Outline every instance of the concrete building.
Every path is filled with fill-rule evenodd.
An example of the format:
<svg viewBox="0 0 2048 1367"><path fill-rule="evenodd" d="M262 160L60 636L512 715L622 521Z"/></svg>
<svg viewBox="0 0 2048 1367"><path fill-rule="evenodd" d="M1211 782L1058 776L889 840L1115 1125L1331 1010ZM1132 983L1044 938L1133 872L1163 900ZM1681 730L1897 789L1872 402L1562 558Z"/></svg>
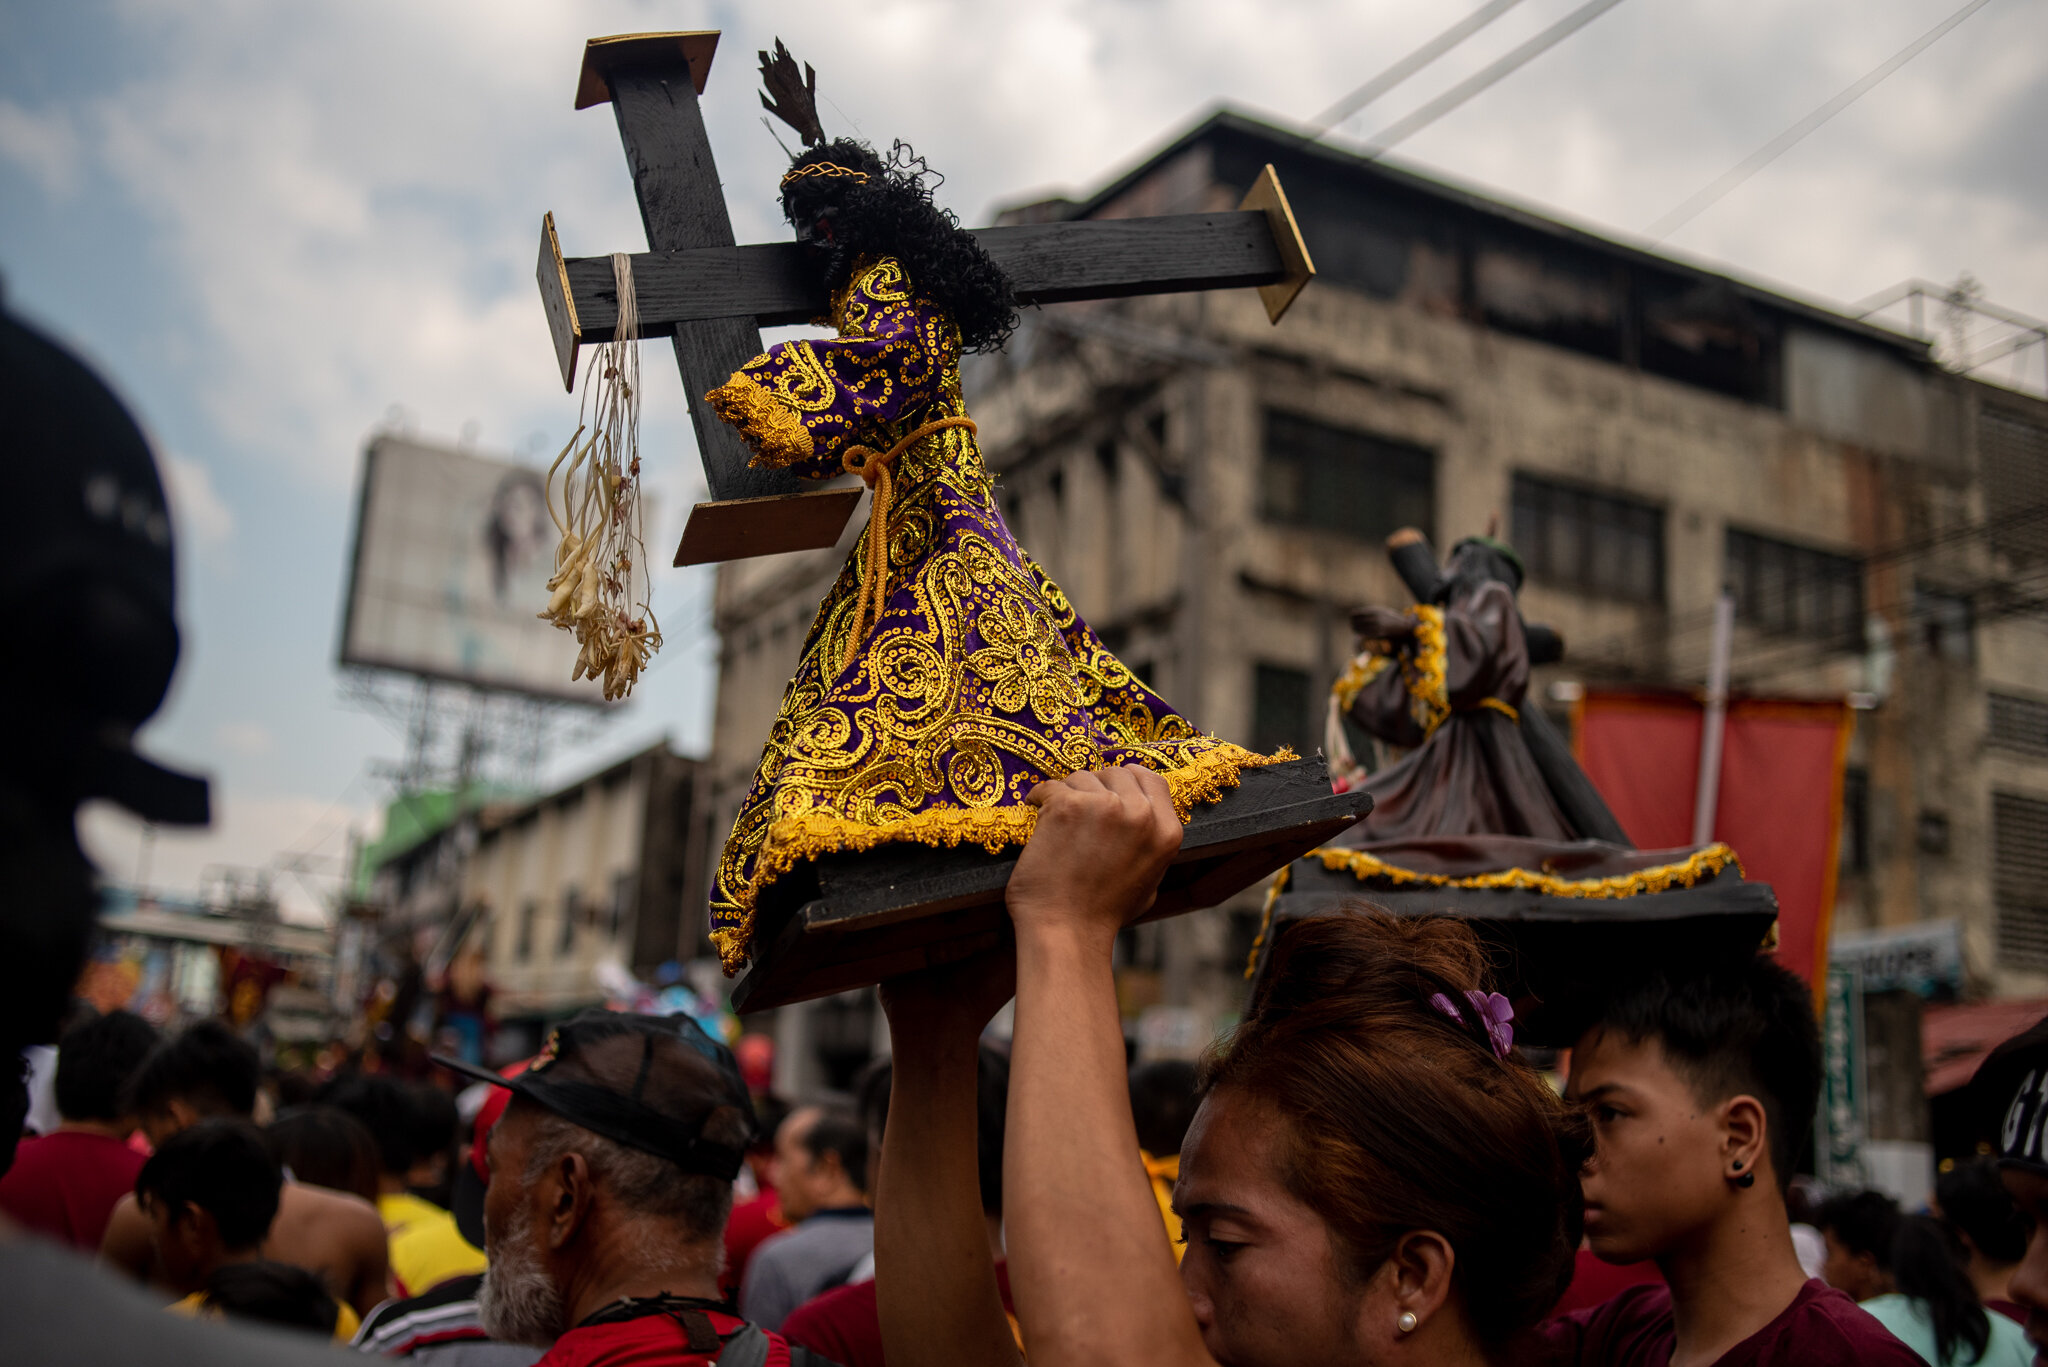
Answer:
<svg viewBox="0 0 2048 1367"><path fill-rule="evenodd" d="M1345 617L1354 604L1408 602L1380 547L1397 526L1422 526L1441 547L1496 522L1529 561L1524 612L1564 632L1568 659L1538 672L1537 696L1555 705L1586 684L1692 685L1704 680L1714 602L1724 581L1738 593L1734 685L1754 693L1858 697L1836 925L1849 930L1956 918L1973 993L2048 993L2048 404L1942 370L1923 341L1225 113L1213 115L1086 199L1023 205L1006 222L1231 209L1265 163L1275 164L1320 272L1280 327L1270 327L1251 290L1034 309L1004 354L970 360L967 392L1011 527L1115 650L1198 725L1256 747L1318 747L1325 691L1355 647ZM705 806L713 849L726 831L815 608L847 550L723 565L716 597L724 654ZM1127 944L1126 1009L1165 1003L1214 1021L1235 1010L1255 899L1139 930Z"/></svg>
<svg viewBox="0 0 2048 1367"><path fill-rule="evenodd" d="M685 889L693 885L691 815L696 761L675 755L664 741L527 804L482 812L461 879L461 904L474 913L486 979L493 986L498 1025L537 1048L540 1026L606 999L597 971L608 960L647 980L664 964L692 957L705 932L700 919L686 917Z"/></svg>

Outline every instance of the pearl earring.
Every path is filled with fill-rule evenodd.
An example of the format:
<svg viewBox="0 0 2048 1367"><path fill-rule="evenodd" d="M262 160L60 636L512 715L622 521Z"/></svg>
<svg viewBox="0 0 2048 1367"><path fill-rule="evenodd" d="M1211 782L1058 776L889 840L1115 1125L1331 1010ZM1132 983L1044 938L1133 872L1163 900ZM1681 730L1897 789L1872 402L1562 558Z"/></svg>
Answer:
<svg viewBox="0 0 2048 1367"><path fill-rule="evenodd" d="M1397 1328L1403 1335L1415 1330L1419 1322L1417 1315L1412 1311L1402 1311L1397 1320Z"/></svg>

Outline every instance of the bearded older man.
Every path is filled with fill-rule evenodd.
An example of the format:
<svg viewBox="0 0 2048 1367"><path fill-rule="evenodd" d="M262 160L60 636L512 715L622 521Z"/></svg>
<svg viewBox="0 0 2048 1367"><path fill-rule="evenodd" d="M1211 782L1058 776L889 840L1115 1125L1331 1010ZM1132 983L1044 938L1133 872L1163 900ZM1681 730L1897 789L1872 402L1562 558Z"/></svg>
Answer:
<svg viewBox="0 0 2048 1367"><path fill-rule="evenodd" d="M688 1020L590 1011L558 1028L528 1070L509 1079L444 1057L443 1065L511 1091L512 1098L487 1141L491 1177L483 1203L488 1267L476 1297L484 1329L496 1340L551 1347L536 1367L751 1367L787 1361L794 1367L830 1367L821 1359L732 1314L717 1289L733 1183L754 1128L751 1104L732 1054Z"/></svg>

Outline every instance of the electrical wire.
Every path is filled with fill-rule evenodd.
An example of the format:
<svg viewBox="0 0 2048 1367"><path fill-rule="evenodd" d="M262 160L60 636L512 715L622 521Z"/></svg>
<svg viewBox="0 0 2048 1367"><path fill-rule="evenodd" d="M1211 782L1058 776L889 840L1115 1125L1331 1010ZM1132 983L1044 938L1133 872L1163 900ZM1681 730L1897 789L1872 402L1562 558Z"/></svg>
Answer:
<svg viewBox="0 0 2048 1367"><path fill-rule="evenodd" d="M1310 125L1315 139L1319 139L1363 108L1518 4L1521 0L1492 0L1489 3L1412 51L1319 114Z"/></svg>
<svg viewBox="0 0 2048 1367"><path fill-rule="evenodd" d="M1950 16L1761 147L1649 226L1646 233L1660 242L1787 151L1991 1L1971 0Z"/></svg>
<svg viewBox="0 0 2048 1367"><path fill-rule="evenodd" d="M1622 0L1589 0L1556 23L1367 140L1362 155L1368 160L1377 159L1396 145L1443 117L1619 4Z"/></svg>

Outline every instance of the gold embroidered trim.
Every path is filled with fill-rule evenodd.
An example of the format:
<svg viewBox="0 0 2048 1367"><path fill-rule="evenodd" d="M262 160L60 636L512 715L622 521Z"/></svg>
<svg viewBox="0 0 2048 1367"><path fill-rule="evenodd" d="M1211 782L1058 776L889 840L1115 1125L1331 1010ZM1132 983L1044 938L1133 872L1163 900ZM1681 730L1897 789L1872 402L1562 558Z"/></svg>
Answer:
<svg viewBox="0 0 2048 1367"><path fill-rule="evenodd" d="M934 808L878 825L861 824L825 811L810 811L776 819L769 828L751 881L736 899L742 918L739 926L710 933L728 976L738 970L748 958L758 892L805 861L830 853L866 851L885 844L914 843L943 848L977 844L993 854L1027 841L1036 824L1035 806L979 808ZM1259 755L1235 744L1223 743L1182 767L1164 773L1177 814L1186 823L1194 806L1211 802L1239 784L1241 771L1298 758L1284 746L1274 755Z"/></svg>
<svg viewBox="0 0 2048 1367"><path fill-rule="evenodd" d="M1331 872L1350 871L1359 881L1378 880L1397 886L1417 885L1431 887L1487 890L1516 889L1569 898L1613 899L1687 888L1732 866L1741 877L1742 863L1729 846L1718 842L1705 847L1680 862L1602 878L1572 880L1537 871L1516 868L1465 877L1425 873L1400 868L1361 850L1328 848L1313 850L1303 858L1317 858Z"/></svg>
<svg viewBox="0 0 2048 1367"><path fill-rule="evenodd" d="M786 466L813 456L813 437L796 413L743 373L736 373L722 386L704 395L721 420L735 427L755 453L755 464Z"/></svg>
<svg viewBox="0 0 2048 1367"><path fill-rule="evenodd" d="M1443 612L1433 605L1416 605L1408 610L1416 623L1414 632L1415 646L1410 658L1403 663L1403 682L1412 699L1412 715L1427 740L1450 714L1447 686L1447 659Z"/></svg>

